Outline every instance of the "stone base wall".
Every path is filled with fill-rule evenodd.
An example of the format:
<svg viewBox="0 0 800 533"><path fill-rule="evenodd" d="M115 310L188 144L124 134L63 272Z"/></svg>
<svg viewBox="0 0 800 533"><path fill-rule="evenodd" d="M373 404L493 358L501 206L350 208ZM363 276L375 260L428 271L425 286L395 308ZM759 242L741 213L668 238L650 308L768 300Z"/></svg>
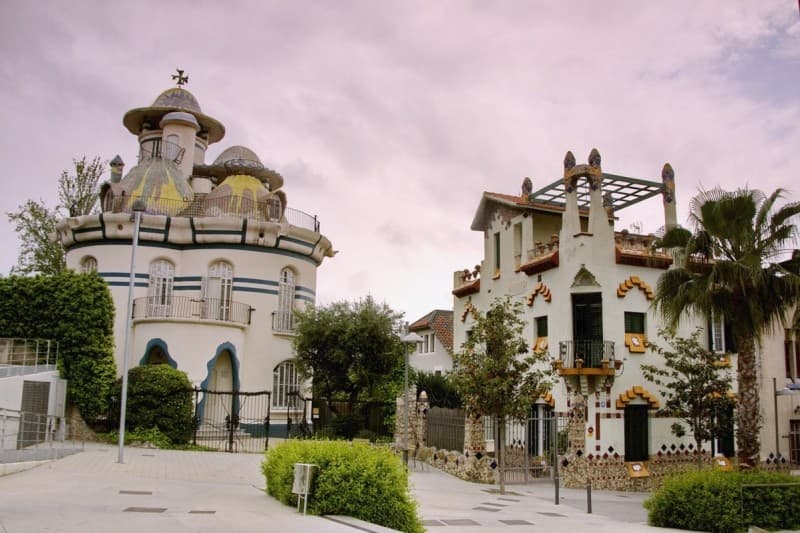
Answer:
<svg viewBox="0 0 800 533"><path fill-rule="evenodd" d="M66 436L66 440L88 441L92 442L99 441L95 433L85 422L81 416L79 410L74 406L68 406L66 414L67 423Z"/></svg>
<svg viewBox="0 0 800 533"><path fill-rule="evenodd" d="M422 464L427 464L455 476L468 481L493 484L497 481L496 463L493 457L480 452L474 453L465 453L449 450L439 450L434 447L422 446L416 450L413 460L418 467Z"/></svg>

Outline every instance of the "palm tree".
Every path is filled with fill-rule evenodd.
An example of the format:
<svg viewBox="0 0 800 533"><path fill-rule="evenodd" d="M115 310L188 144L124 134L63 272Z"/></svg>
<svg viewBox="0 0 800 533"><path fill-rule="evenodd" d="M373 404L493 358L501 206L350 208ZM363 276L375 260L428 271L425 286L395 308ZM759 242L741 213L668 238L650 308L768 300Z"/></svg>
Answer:
<svg viewBox="0 0 800 533"><path fill-rule="evenodd" d="M674 329L686 313L729 320L733 327L733 337L738 350L738 377L737 445L740 464L754 465L758 461L760 424L756 358L756 350L764 334L769 334L777 324L785 324L788 315L800 299L800 278L781 263L790 251L786 246L795 241L797 230L793 220L800 212L800 203L796 202L777 207L776 202L785 192L780 188L768 196L759 191L744 188L731 192L718 189L703 191L691 202L689 219L694 232L678 226L670 228L655 246L673 250L674 266L659 277L654 305L670 328Z"/></svg>

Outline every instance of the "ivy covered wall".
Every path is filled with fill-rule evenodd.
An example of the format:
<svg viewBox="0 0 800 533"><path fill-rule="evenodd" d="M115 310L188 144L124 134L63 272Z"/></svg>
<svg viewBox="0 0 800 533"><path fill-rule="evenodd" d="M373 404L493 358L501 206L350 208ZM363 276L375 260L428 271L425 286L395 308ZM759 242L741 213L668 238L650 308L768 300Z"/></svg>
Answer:
<svg viewBox="0 0 800 533"><path fill-rule="evenodd" d="M84 419L90 423L106 413L108 393L116 377L113 331L114 309L112 298L105 282L95 274L78 274L69 271L55 276L12 277L0 278L0 337L42 338L59 342L59 368L62 378L69 380L68 401L77 406Z"/></svg>

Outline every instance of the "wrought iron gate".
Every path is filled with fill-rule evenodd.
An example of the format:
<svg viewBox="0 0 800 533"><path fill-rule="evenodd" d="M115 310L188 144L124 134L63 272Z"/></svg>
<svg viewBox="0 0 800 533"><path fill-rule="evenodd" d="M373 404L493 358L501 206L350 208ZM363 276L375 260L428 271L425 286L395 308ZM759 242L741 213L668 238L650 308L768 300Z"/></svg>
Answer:
<svg viewBox="0 0 800 533"><path fill-rule="evenodd" d="M216 391L205 389L195 389L195 415L195 429L192 443L221 451L232 452L262 452L268 447L270 416L271 395L269 391L254 392L226 391Z"/></svg>
<svg viewBox="0 0 800 533"><path fill-rule="evenodd" d="M511 420L506 422L504 436L499 435L495 421L493 419L495 443L495 458L500 447L504 453L504 467L500 473L507 484L524 483L539 481L549 481L558 475L558 456L566 453L566 429L569 419L549 412L541 416L534 416L518 421Z"/></svg>

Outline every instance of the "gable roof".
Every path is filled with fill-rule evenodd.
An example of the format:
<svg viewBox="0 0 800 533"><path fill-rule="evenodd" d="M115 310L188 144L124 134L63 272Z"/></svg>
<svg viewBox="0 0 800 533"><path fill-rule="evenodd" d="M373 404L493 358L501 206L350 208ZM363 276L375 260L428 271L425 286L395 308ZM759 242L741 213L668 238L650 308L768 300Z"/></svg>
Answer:
<svg viewBox="0 0 800 533"><path fill-rule="evenodd" d="M453 344L453 310L434 310L409 325L409 331L417 331L425 329L431 329L438 338L448 352L452 354Z"/></svg>

